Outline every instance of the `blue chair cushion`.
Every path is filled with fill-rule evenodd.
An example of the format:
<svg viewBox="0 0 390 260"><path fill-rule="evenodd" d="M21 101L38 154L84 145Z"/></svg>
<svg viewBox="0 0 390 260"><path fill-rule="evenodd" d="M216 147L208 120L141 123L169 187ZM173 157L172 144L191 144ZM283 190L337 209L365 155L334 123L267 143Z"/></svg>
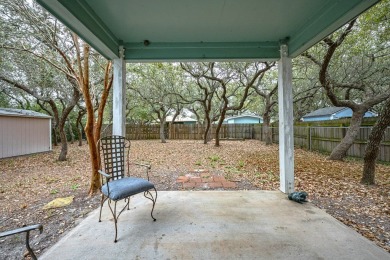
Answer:
<svg viewBox="0 0 390 260"><path fill-rule="evenodd" d="M127 177L125 178L119 179L111 181L103 185L101 188L102 193L106 196L115 201L120 200L139 193L147 191L154 188L154 185L150 182L141 178ZM108 189L107 185L109 185L109 195L108 193Z"/></svg>

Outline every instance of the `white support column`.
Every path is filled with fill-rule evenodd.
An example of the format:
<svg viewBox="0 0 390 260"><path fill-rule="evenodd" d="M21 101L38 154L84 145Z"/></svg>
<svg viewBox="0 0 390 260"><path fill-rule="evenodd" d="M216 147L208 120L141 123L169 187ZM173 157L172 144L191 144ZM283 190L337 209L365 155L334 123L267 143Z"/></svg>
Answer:
<svg viewBox="0 0 390 260"><path fill-rule="evenodd" d="M122 45L119 50L119 54L120 58L113 60L113 119L112 134L115 135L126 136L126 129L125 125L126 121L125 115L126 93L126 64L124 60L124 50Z"/></svg>
<svg viewBox="0 0 390 260"><path fill-rule="evenodd" d="M292 86L292 67L291 58L288 57L288 46L284 44L280 46L281 58L278 63L278 78L279 124L279 141L280 185L280 190L285 193L290 193L294 191L294 154L293 119L293 109Z"/></svg>

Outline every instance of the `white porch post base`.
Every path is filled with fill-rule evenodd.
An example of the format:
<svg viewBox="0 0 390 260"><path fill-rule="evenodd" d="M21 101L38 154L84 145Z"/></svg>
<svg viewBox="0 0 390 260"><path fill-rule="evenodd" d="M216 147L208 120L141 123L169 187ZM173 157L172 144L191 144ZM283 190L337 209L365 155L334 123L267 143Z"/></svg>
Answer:
<svg viewBox="0 0 390 260"><path fill-rule="evenodd" d="M113 60L113 119L112 134L115 135L126 136L126 129L125 125L126 121L125 115L126 93L126 64L123 58L123 48L120 49L119 53L121 58Z"/></svg>
<svg viewBox="0 0 390 260"><path fill-rule="evenodd" d="M281 58L278 63L278 78L279 124L279 141L280 185L280 190L285 193L290 193L294 191L294 154L293 119L293 109L292 86L292 67L291 58L288 57L288 49L287 45L281 45L280 50L281 54Z"/></svg>

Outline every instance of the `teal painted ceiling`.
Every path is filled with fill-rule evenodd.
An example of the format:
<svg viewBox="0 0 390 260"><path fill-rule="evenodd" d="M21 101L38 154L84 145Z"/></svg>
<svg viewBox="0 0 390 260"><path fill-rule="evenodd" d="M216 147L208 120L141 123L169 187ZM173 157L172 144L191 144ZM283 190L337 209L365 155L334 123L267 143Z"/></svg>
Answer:
<svg viewBox="0 0 390 260"><path fill-rule="evenodd" d="M36 0L45 8L108 59L118 58L120 45L125 48L125 60L130 61L169 61L192 60L275 60L280 57L279 48L281 42L289 44L289 56L295 57L379 1L380 0L199 0L195 1L191 0Z"/></svg>

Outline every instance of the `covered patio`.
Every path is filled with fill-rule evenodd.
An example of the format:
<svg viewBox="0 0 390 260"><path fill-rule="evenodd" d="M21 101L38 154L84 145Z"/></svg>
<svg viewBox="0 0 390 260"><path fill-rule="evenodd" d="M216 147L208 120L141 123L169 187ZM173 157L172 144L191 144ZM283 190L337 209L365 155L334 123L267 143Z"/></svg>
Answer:
<svg viewBox="0 0 390 260"><path fill-rule="evenodd" d="M280 192L251 191L169 192L160 192L155 211L156 223L149 218L151 202L137 195L130 204L133 210L123 213L120 218L118 243L113 243L114 229L109 209L104 208L103 223L98 223L98 211L95 211L55 245L42 255L42 259L152 259L388 259L388 253L319 209L309 203L303 205L289 201L285 194L294 191L294 149L293 140L292 59L379 1L375 0L323 1L302 0L294 1L287 0L203 1L180 0L156 1L119 0L114 2L101 0L36 0L44 7L104 56L114 62L113 111L113 135L125 135L126 62L183 61L278 61L279 135Z"/></svg>
<svg viewBox="0 0 390 260"><path fill-rule="evenodd" d="M120 217L118 243L113 243L114 234L113 219L108 207L103 208L102 222L98 222L98 210L94 211L76 227L40 257L40 259L181 259L355 259L389 259L389 254L370 241L311 204L300 204L289 201L285 195L278 191L206 191L200 192L186 191L160 192L155 211L156 223L150 217L151 202L139 195L132 199L130 211L125 211Z"/></svg>

